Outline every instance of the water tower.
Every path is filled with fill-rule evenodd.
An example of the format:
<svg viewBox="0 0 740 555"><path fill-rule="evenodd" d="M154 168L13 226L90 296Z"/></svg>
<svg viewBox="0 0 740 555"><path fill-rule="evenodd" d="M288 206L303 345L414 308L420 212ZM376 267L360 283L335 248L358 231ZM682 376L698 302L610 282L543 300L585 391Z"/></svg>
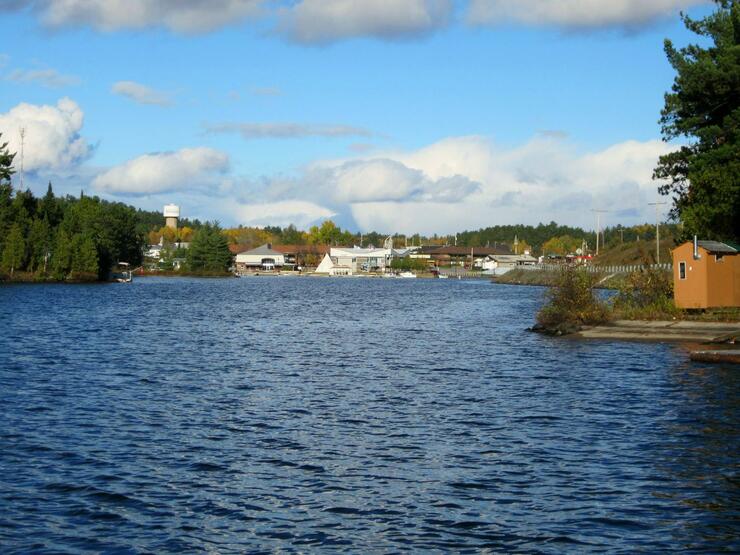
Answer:
<svg viewBox="0 0 740 555"><path fill-rule="evenodd" d="M166 226L177 230L178 221L180 214L180 210L179 206L173 204L169 204L164 206L163 214L165 218Z"/></svg>

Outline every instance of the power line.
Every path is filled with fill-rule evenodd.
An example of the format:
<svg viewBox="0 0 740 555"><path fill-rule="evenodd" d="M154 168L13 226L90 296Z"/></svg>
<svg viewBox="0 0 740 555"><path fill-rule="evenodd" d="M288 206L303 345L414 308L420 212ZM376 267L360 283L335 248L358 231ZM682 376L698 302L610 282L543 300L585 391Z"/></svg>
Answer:
<svg viewBox="0 0 740 555"><path fill-rule="evenodd" d="M592 212L596 213L596 257L599 253L599 245L600 223L600 214L605 213L609 210L591 209Z"/></svg>
<svg viewBox="0 0 740 555"><path fill-rule="evenodd" d="M647 203L651 206L655 206L656 214L656 260L657 264L660 264L660 245L659 240L660 242L659 229L659 207L668 203L664 201L660 202Z"/></svg>

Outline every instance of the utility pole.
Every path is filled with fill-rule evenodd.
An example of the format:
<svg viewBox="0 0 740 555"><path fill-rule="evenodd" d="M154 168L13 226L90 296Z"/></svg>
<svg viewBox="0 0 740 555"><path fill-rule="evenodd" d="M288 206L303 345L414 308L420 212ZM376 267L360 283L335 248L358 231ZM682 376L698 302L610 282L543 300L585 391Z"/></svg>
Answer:
<svg viewBox="0 0 740 555"><path fill-rule="evenodd" d="M517 235L515 235L514 242L515 254L518 255L518 244L519 244Z"/></svg>
<svg viewBox="0 0 740 555"><path fill-rule="evenodd" d="M659 240L660 242L659 229L659 214L660 206L667 204L664 200L663 202L659 202L647 203L651 206L655 206L656 214L656 260L657 264L660 264L660 245Z"/></svg>
<svg viewBox="0 0 740 555"><path fill-rule="evenodd" d="M598 256L599 252L599 245L600 223L600 215L609 211L606 210L592 209L591 211L596 214L596 250L595 255Z"/></svg>

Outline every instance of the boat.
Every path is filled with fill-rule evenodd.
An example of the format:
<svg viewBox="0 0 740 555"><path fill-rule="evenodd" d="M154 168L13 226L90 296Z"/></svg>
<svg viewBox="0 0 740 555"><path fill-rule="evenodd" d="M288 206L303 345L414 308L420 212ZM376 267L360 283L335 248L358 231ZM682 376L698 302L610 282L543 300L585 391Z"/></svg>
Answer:
<svg viewBox="0 0 740 555"><path fill-rule="evenodd" d="M122 283L131 283L133 280L133 273L136 269L131 269L129 264L125 262L118 262L116 269L111 272L111 280L115 282Z"/></svg>
<svg viewBox="0 0 740 555"><path fill-rule="evenodd" d="M414 278L418 277L413 272L407 271L403 271L398 274L397 277L407 279Z"/></svg>
<svg viewBox="0 0 740 555"><path fill-rule="evenodd" d="M448 275L439 273L438 275L437 273L437 278L440 279L448 279L449 276Z"/></svg>

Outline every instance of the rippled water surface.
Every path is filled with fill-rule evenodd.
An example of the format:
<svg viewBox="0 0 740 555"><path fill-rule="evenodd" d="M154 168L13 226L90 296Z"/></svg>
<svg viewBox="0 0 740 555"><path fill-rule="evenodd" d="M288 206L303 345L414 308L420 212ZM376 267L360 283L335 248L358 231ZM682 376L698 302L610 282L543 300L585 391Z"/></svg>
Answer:
<svg viewBox="0 0 740 555"><path fill-rule="evenodd" d="M740 375L737 368L690 363L681 346L550 339L524 332L541 301L542 289L462 281L281 278L218 280L141 278L132 284L4 286L0 290L0 541L3 552L166 552L341 551L354 552L455 551L577 552L734 551L740 550Z"/></svg>

